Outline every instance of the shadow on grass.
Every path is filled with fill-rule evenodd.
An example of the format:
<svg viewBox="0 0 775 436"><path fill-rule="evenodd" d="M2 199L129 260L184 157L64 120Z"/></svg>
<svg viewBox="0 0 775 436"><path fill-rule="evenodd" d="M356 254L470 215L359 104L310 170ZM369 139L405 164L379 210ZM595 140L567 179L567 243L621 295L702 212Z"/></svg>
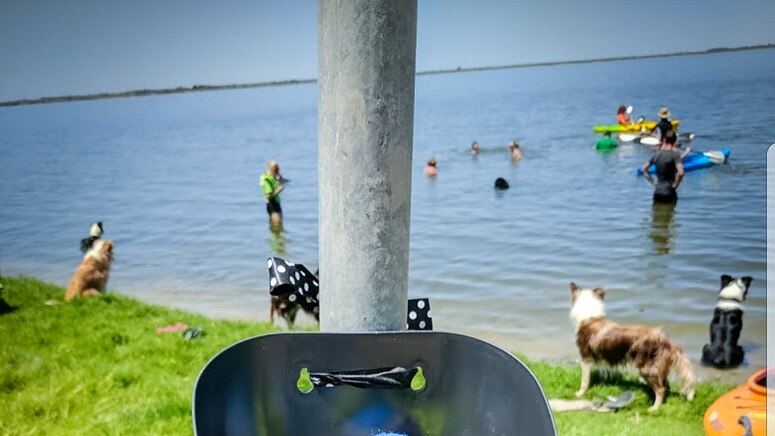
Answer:
<svg viewBox="0 0 775 436"><path fill-rule="evenodd" d="M0 284L0 315L6 314L12 312L17 309L14 307L9 305L4 299L2 294L3 290L3 286L4 285Z"/></svg>
<svg viewBox="0 0 775 436"><path fill-rule="evenodd" d="M623 391L642 391L650 400L654 400L654 393L652 388L647 384L642 382L624 368L607 368L601 367L592 370L590 380L590 387L595 387L619 388Z"/></svg>

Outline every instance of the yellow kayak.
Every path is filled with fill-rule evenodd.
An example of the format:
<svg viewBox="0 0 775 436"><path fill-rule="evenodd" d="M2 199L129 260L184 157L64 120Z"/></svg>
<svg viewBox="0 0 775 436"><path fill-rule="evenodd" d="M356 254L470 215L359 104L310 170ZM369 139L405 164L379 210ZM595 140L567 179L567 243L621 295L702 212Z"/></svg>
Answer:
<svg viewBox="0 0 775 436"><path fill-rule="evenodd" d="M640 132L644 128L651 131L657 125L658 121L646 121L641 123L634 123L623 125L616 124L614 125L596 125L593 129L595 133L602 133L606 131L615 132ZM670 121L671 122L675 131L677 132L680 121L676 119Z"/></svg>
<svg viewBox="0 0 775 436"><path fill-rule="evenodd" d="M704 429L707 436L726 435L742 435L747 426L751 431L752 436L764 436L766 432L766 426L767 376L775 377L775 369L762 370L754 374L743 384L735 388L718 398L706 411L704 418ZM774 393L770 393L771 398Z"/></svg>

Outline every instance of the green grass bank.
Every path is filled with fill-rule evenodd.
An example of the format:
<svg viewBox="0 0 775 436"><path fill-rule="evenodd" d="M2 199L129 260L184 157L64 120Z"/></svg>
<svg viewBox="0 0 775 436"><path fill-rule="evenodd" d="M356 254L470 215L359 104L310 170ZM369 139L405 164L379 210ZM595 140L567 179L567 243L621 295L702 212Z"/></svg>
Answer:
<svg viewBox="0 0 775 436"><path fill-rule="evenodd" d="M214 320L200 315L147 304L113 293L67 303L63 301L64 289L30 278L0 277L3 298L13 310L0 314L0 435L152 434L165 435L186 435L192 433L191 398L196 377L207 361L219 351L237 341L277 330L267 323ZM650 390L630 374L609 376L603 380L603 373L593 373L593 385L585 398L596 399L633 389L637 400L619 413L569 412L555 414L559 435L702 435L702 419L705 409L731 386L709 383L698 384L696 399L690 403L678 395L671 395L656 415L645 412L651 401ZM574 399L580 376L580 368L531 361L520 356L536 375L550 398ZM156 327L179 323L201 328L205 335L186 341L180 333L156 333Z"/></svg>

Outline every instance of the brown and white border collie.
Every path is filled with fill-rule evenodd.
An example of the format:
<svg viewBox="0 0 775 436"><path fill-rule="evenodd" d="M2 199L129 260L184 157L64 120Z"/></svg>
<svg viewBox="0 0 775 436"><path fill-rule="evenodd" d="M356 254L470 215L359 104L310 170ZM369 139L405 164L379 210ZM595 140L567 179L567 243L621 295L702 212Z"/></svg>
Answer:
<svg viewBox="0 0 775 436"><path fill-rule="evenodd" d="M109 271L113 258L113 241L99 239L95 241L93 246L88 250L79 266L76 269L68 285L65 295L65 300L70 301L75 298L85 296L94 296L105 291L109 276Z"/></svg>
<svg viewBox="0 0 775 436"><path fill-rule="evenodd" d="M581 357L581 385L575 396L582 397L589 387L591 367L593 363L602 363L614 366L619 365L629 365L635 367L640 375L653 390L655 395L654 404L649 409L650 413L658 410L663 401L668 388L668 375L672 369L683 382L682 391L690 401L694 398L693 375L691 363L681 348L669 339L661 329L647 326L621 325L606 318L603 301L605 290L601 288L583 289L574 283L570 283L571 303L570 317L575 326L576 334L576 341Z"/></svg>

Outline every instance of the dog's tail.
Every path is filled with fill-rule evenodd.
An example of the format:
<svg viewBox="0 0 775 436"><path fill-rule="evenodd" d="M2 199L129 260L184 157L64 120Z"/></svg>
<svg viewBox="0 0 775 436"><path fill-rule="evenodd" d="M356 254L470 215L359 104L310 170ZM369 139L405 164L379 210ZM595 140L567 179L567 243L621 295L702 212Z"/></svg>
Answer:
<svg viewBox="0 0 775 436"><path fill-rule="evenodd" d="M695 394L693 369L688 357L680 346L672 344L672 353L673 357L672 362L672 369L682 383L682 393L686 396L689 401L693 400Z"/></svg>

